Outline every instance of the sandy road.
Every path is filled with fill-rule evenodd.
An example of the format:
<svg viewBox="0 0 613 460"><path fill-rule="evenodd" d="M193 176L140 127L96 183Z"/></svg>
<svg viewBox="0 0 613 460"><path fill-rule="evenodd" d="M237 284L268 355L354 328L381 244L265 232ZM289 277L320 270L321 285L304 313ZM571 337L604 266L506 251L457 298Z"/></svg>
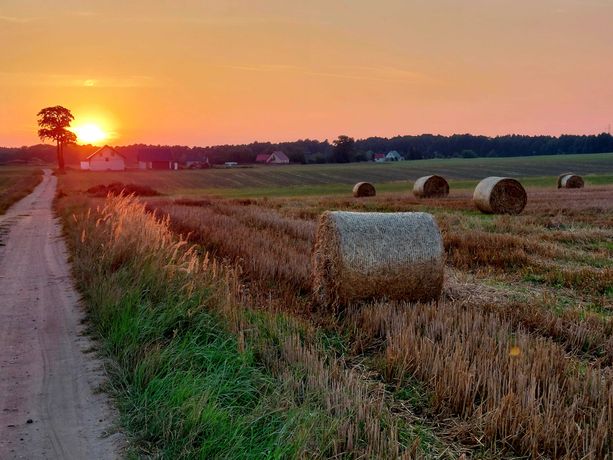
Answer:
<svg viewBox="0 0 613 460"><path fill-rule="evenodd" d="M11 208L5 216L0 216L0 459L97 459L118 458L118 435L105 436L112 424L113 413L104 395L95 391L101 380L101 368L92 353L83 353L92 345L82 334L82 313L70 274L65 245L61 236L59 223L52 213L52 205L57 179L46 170L44 179L34 192Z"/></svg>

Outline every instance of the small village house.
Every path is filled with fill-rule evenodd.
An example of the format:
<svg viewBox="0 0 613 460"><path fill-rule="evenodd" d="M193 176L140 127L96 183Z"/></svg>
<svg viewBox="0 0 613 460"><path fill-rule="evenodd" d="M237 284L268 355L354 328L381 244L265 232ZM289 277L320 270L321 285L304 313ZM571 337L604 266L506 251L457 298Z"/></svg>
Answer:
<svg viewBox="0 0 613 460"><path fill-rule="evenodd" d="M126 161L125 157L108 145L105 145L88 156L85 160L81 161L81 170L104 171L124 171L126 167L125 165Z"/></svg>
<svg viewBox="0 0 613 460"><path fill-rule="evenodd" d="M374 162L381 163L385 162L386 161L386 157L385 154L381 153L376 153L373 158Z"/></svg>
<svg viewBox="0 0 613 460"><path fill-rule="evenodd" d="M139 169L148 170L152 169L155 170L179 170L179 162L173 159L171 152L161 150L159 151L148 151L138 152L138 165Z"/></svg>
<svg viewBox="0 0 613 460"><path fill-rule="evenodd" d="M397 151L393 150L394 151L390 151L385 157L385 160L388 161L400 161L404 160L404 156L403 158Z"/></svg>
<svg viewBox="0 0 613 460"><path fill-rule="evenodd" d="M276 151L270 154L258 154L256 158L256 163L273 164L289 164L290 161L286 154L281 151Z"/></svg>

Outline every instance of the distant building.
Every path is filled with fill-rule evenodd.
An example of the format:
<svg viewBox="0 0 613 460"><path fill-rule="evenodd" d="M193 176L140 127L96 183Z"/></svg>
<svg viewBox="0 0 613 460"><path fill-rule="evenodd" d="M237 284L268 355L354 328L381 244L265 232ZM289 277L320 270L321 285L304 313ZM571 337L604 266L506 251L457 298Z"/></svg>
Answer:
<svg viewBox="0 0 613 460"><path fill-rule="evenodd" d="M153 150L151 151L138 152L138 163L139 169L148 170L148 169L159 170L179 170L179 163L173 159L171 152L162 150L158 151Z"/></svg>
<svg viewBox="0 0 613 460"><path fill-rule="evenodd" d="M376 163L377 162L381 163L386 161L386 157L385 154L381 153L375 153L373 159Z"/></svg>
<svg viewBox="0 0 613 460"><path fill-rule="evenodd" d="M403 158L398 152L394 150L395 151L391 151L385 156L385 160L388 161L400 161L404 160L404 156Z"/></svg>
<svg viewBox="0 0 613 460"><path fill-rule="evenodd" d="M224 165L225 167L232 168L238 166L238 163L233 161L227 161L229 162L225 162Z"/></svg>
<svg viewBox="0 0 613 460"><path fill-rule="evenodd" d="M258 154L256 158L256 163L275 164L289 164L290 161L286 154L281 151L276 151L270 154Z"/></svg>
<svg viewBox="0 0 613 460"><path fill-rule="evenodd" d="M183 164L185 168L190 169L207 169L211 167L211 165L208 156L194 155L187 155Z"/></svg>
<svg viewBox="0 0 613 460"><path fill-rule="evenodd" d="M87 157L85 161L81 161L81 170L104 171L125 171L125 157L109 146L105 145Z"/></svg>

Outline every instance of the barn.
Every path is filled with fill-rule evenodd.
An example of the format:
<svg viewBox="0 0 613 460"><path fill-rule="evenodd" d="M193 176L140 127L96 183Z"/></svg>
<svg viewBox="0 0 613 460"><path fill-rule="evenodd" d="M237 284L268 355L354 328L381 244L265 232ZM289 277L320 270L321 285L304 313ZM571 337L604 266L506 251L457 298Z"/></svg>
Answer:
<svg viewBox="0 0 613 460"><path fill-rule="evenodd" d="M175 160L170 152L162 150L158 151L150 151L148 150L143 152L138 152L138 161L139 169L168 170L179 170L179 162Z"/></svg>
<svg viewBox="0 0 613 460"><path fill-rule="evenodd" d="M276 151L270 154L258 154L256 158L256 162L260 163L271 164L289 164L290 160L284 152L280 151Z"/></svg>
<svg viewBox="0 0 613 460"><path fill-rule="evenodd" d="M125 157L107 144L87 157L85 161L81 161L81 169L85 170L100 171L121 171L125 170Z"/></svg>

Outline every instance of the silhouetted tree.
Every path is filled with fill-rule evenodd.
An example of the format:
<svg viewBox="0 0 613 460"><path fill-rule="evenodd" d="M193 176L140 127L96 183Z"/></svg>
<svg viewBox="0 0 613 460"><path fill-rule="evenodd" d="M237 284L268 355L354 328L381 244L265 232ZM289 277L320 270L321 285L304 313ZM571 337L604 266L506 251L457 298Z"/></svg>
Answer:
<svg viewBox="0 0 613 460"><path fill-rule="evenodd" d="M76 142L77 136L68 129L74 117L69 110L61 106L50 107L44 108L37 114L39 127L38 134L41 140L49 139L56 142L56 151L58 167L60 171L64 170L64 166L63 145Z"/></svg>
<svg viewBox="0 0 613 460"><path fill-rule="evenodd" d="M345 135L341 135L335 140L333 142L334 147L333 152L333 156L334 162L341 163L346 163L352 161L354 156L355 150L355 140L352 138Z"/></svg>

